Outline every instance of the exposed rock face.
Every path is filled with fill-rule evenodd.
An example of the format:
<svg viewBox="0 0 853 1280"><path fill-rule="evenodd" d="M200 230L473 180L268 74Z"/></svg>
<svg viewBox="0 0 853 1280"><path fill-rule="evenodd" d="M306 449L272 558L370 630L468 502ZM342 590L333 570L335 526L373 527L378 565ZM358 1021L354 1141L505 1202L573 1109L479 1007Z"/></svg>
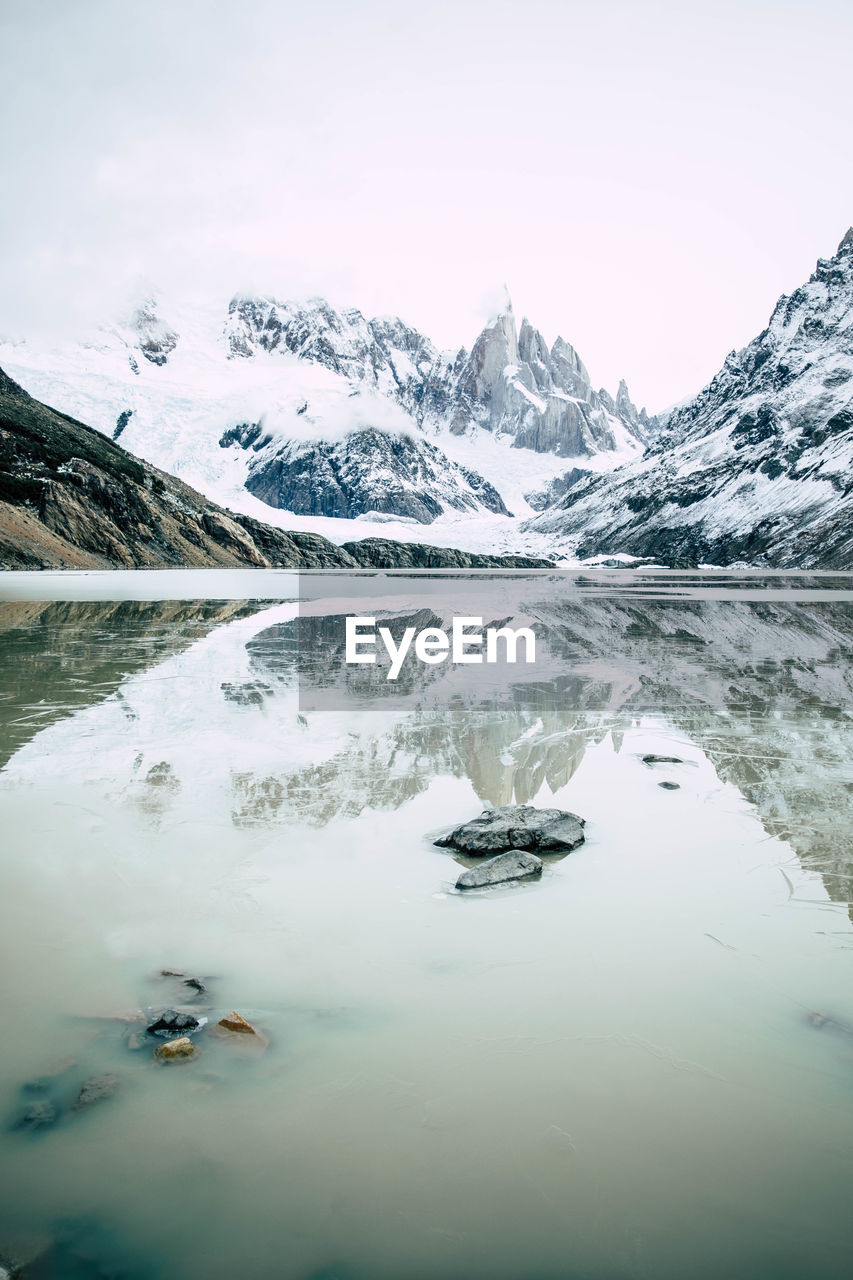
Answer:
<svg viewBox="0 0 853 1280"><path fill-rule="evenodd" d="M778 301L767 328L740 352L732 352L715 378L695 399L675 410L645 458L608 475L596 475L573 485L555 507L530 521L529 526L561 539L583 556L626 553L672 562L839 568L853 565L853 234L847 233L833 258L820 260L808 283Z"/></svg>
<svg viewBox="0 0 853 1280"><path fill-rule="evenodd" d="M301 514L352 518L374 511L430 523L446 509L488 511L510 515L498 492L478 474L451 462L431 441L411 435L397 435L369 427L354 431L339 441L282 440L265 434L259 425L223 435L221 445L237 443L254 451L245 487L268 505Z"/></svg>
<svg viewBox="0 0 853 1280"><path fill-rule="evenodd" d="M188 486L134 457L107 437L33 399L0 370L0 568L159 568L181 566L270 568L355 567L369 563L364 549L357 560L319 535L285 533L212 504ZM414 553L404 544L400 551L400 564L410 564ZM394 554L394 544L381 539L383 561ZM459 553L449 550L445 564L456 566ZM488 562L497 567L507 562L494 556ZM433 547L435 561L443 554Z"/></svg>
<svg viewBox="0 0 853 1280"><path fill-rule="evenodd" d="M541 859L534 854L521 850L510 850L478 865L462 873L457 879L456 886L460 891L487 887L498 884L541 878L543 866Z"/></svg>
<svg viewBox="0 0 853 1280"><path fill-rule="evenodd" d="M225 333L231 357L251 357L259 350L268 352L285 351L320 364L351 381L393 398L411 412L415 412L423 396L424 385L439 355L429 340L397 318L377 318L369 321L355 308L338 312L322 299L311 299L305 304L278 301L274 299L236 296L230 303Z"/></svg>
<svg viewBox="0 0 853 1280"><path fill-rule="evenodd" d="M535 490L524 495L531 507L537 511L543 511L553 506L560 501L572 486L589 477L589 471L582 468L572 467L554 479L540 490Z"/></svg>
<svg viewBox="0 0 853 1280"><path fill-rule="evenodd" d="M303 305L266 298L234 297L230 305L225 334L231 356L249 358L257 351L286 351L312 361L396 401L421 425L443 425L460 434L473 425L514 436L516 446L570 457L614 450L628 438L644 446L656 423L634 407L623 381L615 398L593 390L586 369L573 347L559 336L549 350L543 336L524 319L518 331L510 302L503 313L482 331L470 352L440 353L427 338L397 319L366 320L358 310L336 311L320 298Z"/></svg>
<svg viewBox="0 0 853 1280"><path fill-rule="evenodd" d="M569 812L556 809L538 809L527 805L507 805L497 809L484 811L479 817L458 827L433 843L440 847L448 847L470 855L480 855L505 851L534 850L547 853L567 853L584 843L584 820Z"/></svg>
<svg viewBox="0 0 853 1280"><path fill-rule="evenodd" d="M639 442L648 441L648 419L638 414L622 382L616 402L593 391L587 371L575 350L560 337L549 350L542 335L524 319L517 335L512 309L509 303L504 314L480 334L457 383L456 394L460 407L455 416L456 430L464 421L465 409L471 420L495 432L512 433L515 446L567 456L587 456L617 448L616 431L620 426Z"/></svg>
<svg viewBox="0 0 853 1280"><path fill-rule="evenodd" d="M178 342L178 334L161 320L155 299L146 299L135 312L131 321L131 329L137 339L139 350L144 358L153 364L160 366L165 364Z"/></svg>

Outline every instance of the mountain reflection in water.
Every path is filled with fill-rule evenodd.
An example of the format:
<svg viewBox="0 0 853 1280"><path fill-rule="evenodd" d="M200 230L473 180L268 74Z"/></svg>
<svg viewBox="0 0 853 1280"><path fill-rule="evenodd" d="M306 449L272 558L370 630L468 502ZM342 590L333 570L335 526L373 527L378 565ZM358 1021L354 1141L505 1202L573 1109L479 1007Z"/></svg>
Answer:
<svg viewBox="0 0 853 1280"><path fill-rule="evenodd" d="M153 575L172 601L109 600L119 575L88 576L82 586L104 600L0 604L0 782L4 843L0 869L0 1020L7 1029L0 1072L0 1256L36 1262L26 1277L327 1280L684 1280L847 1280L853 1183L851 927L853 593L847 580L725 575L328 575L302 581L298 598L227 598L226 577L210 575L212 600L177 602L175 575ZM432 839L485 806L511 802L566 807L586 818L587 842L523 887L455 894L458 862ZM395 634L468 614L537 631L535 666L404 665L400 680L342 663L345 615L372 614ZM197 1060L161 1067L133 1014L158 1000L165 974L190 975L204 989L193 1009L215 1020L235 1009L265 1035L265 1051L235 1058L202 1029ZM5 1128L24 1103L43 1096L66 1110L44 1133ZM115 1096L81 1115L68 1102L82 1079L115 1079Z"/></svg>
<svg viewBox="0 0 853 1280"><path fill-rule="evenodd" d="M536 668L503 668L501 674L466 667L462 679L448 667L408 662L395 686L376 667L353 669L344 666L341 616L305 614L262 631L246 643L252 669L269 697L292 687L296 670L304 688L344 686L346 693L394 708L405 694L415 699L381 735L358 735L329 760L278 776L235 778L235 821L270 820L291 812L318 824L371 807L397 805L423 790L437 773L469 778L484 805L531 802L545 783L554 792L574 775L588 746L611 734L618 748L623 732L644 717L658 718L676 729L708 755L722 779L733 784L755 806L767 833L789 841L808 865L821 873L832 900L847 903L853 878L853 853L847 834L853 827L853 604L847 600L629 598L579 595L566 602L554 588L538 600L535 588L525 583L523 619L533 618L539 643ZM394 627L442 625L443 615L428 608L397 615ZM755 584L738 584L738 594L755 593Z"/></svg>

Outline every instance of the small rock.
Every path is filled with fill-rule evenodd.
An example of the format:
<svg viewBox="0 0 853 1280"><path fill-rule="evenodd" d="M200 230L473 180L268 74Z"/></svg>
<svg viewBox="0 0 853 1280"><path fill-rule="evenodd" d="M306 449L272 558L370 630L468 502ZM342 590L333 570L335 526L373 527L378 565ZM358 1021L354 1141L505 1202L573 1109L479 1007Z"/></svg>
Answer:
<svg viewBox="0 0 853 1280"><path fill-rule="evenodd" d="M681 758L655 754L647 754L642 757L644 763L649 766L657 764L683 764L684 762Z"/></svg>
<svg viewBox="0 0 853 1280"><path fill-rule="evenodd" d="M543 867L541 859L532 853L521 850L511 850L486 861L476 867L462 873L458 878L456 888L463 890L480 888L498 884L540 878Z"/></svg>
<svg viewBox="0 0 853 1280"><path fill-rule="evenodd" d="M208 991L206 980L185 971L163 968L154 977L154 981L159 984L164 993L159 996L159 1001L172 1001L179 1009L190 1003L196 1005L207 995Z"/></svg>
<svg viewBox="0 0 853 1280"><path fill-rule="evenodd" d="M148 1034L164 1037L173 1037L179 1034L191 1034L198 1030L202 1025L198 1019L191 1014L169 1009L159 1014L147 1027Z"/></svg>
<svg viewBox="0 0 853 1280"><path fill-rule="evenodd" d="M669 781L662 781L658 783L660 788L670 791L672 791L680 789L680 784Z"/></svg>
<svg viewBox="0 0 853 1280"><path fill-rule="evenodd" d="M160 1059L166 1061L182 1061L196 1056L199 1052L197 1047L188 1037L184 1036L159 1045L155 1050L155 1055Z"/></svg>
<svg viewBox="0 0 853 1280"><path fill-rule="evenodd" d="M453 848L473 856L520 850L535 850L545 853L567 853L584 843L584 820L574 814L556 809L538 809L525 805L516 806L510 805L485 811L477 818L456 828L450 833L434 841L437 846Z"/></svg>
<svg viewBox="0 0 853 1280"><path fill-rule="evenodd" d="M233 1010L229 1015L219 1021L214 1029L220 1035L239 1037L243 1042L252 1044L256 1047L267 1047L269 1042L244 1018Z"/></svg>
<svg viewBox="0 0 853 1280"><path fill-rule="evenodd" d="M119 1088L119 1078L113 1074L107 1073L102 1075L86 1079L81 1086L73 1105L73 1111L81 1111L99 1103L113 1096Z"/></svg>
<svg viewBox="0 0 853 1280"><path fill-rule="evenodd" d="M33 1131L53 1126L59 1120L59 1111L54 1102L48 1099L40 1099L40 1100L29 1103L22 1109L12 1127L16 1129L23 1129Z"/></svg>

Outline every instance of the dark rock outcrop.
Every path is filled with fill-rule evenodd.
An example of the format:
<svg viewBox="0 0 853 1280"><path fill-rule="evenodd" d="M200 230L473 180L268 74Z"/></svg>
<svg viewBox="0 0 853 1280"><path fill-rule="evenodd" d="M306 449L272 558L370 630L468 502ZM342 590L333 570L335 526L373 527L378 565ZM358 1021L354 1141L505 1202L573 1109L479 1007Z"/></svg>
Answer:
<svg viewBox="0 0 853 1280"><path fill-rule="evenodd" d="M367 426L334 441L281 440L267 436L257 427L227 432L219 443L225 447L235 443L254 452L244 487L267 505L300 514L344 518L353 518L373 512L430 523L447 510L510 514L496 489L480 475L451 461L434 444L418 435L395 434Z"/></svg>
<svg viewBox="0 0 853 1280"><path fill-rule="evenodd" d="M553 563L548 560L522 556L492 556L466 552L451 548L442 548L420 543L399 543L371 536L357 542L348 542L342 545L341 550L346 552L358 566L365 568L408 568L425 569L464 568L485 569L490 568L553 569Z"/></svg>
<svg viewBox="0 0 853 1280"><path fill-rule="evenodd" d="M147 1026L147 1030L150 1035L167 1038L190 1035L199 1030L202 1024L193 1014L168 1009L159 1013Z"/></svg>
<svg viewBox="0 0 853 1280"><path fill-rule="evenodd" d="M477 818L456 828L448 834L434 841L437 846L450 848L469 855L478 856L500 852L534 850L540 853L567 853L584 843L584 820L569 812L556 809L539 809L526 805L509 805L485 811Z"/></svg>

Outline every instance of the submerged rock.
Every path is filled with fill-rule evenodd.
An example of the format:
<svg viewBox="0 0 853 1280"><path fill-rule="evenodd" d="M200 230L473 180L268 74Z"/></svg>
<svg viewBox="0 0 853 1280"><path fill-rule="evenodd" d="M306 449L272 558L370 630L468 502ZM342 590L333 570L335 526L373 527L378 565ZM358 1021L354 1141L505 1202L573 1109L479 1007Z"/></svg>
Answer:
<svg viewBox="0 0 853 1280"><path fill-rule="evenodd" d="M459 826L447 835L433 841L437 846L451 848L475 856L511 851L535 850L542 853L567 853L584 843L584 820L569 812L556 809L537 809L529 805L507 806L484 811L479 817Z"/></svg>
<svg viewBox="0 0 853 1280"><path fill-rule="evenodd" d="M173 1009L167 1009L159 1014L147 1027L148 1034L164 1037L173 1037L179 1034L191 1034L198 1030L202 1024L196 1017L191 1014L177 1011Z"/></svg>
<svg viewBox="0 0 853 1280"><path fill-rule="evenodd" d="M51 1127L58 1122L60 1113L56 1105L52 1100L46 1098L36 1100L25 1105L21 1110L11 1127L15 1129L34 1131Z"/></svg>
<svg viewBox="0 0 853 1280"><path fill-rule="evenodd" d="M154 1052L157 1058L164 1061L182 1061L196 1056L199 1051L197 1047L188 1037L184 1036L158 1045Z"/></svg>
<svg viewBox="0 0 853 1280"><path fill-rule="evenodd" d="M119 1088L119 1078L111 1072L85 1080L82 1084L73 1105L72 1109L76 1112L89 1108L113 1096Z"/></svg>
<svg viewBox="0 0 853 1280"><path fill-rule="evenodd" d="M541 878L543 866L541 859L534 854L526 851L514 849L490 859L473 868L462 873L457 880L456 887L461 890L475 889L503 883Z"/></svg>

